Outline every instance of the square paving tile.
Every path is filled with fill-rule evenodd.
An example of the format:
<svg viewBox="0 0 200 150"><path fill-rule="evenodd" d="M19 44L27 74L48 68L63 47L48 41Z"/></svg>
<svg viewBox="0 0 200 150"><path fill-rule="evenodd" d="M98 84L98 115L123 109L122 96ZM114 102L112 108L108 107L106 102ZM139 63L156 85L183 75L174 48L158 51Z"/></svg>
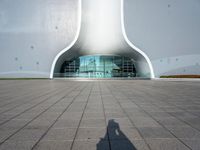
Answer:
<svg viewBox="0 0 200 150"><path fill-rule="evenodd" d="M200 150L200 139L180 139L193 150Z"/></svg>
<svg viewBox="0 0 200 150"><path fill-rule="evenodd" d="M80 127L83 127L81 128L85 127L89 128L90 127L98 127L103 128L101 127L106 127L105 120L106 119L85 119L81 121Z"/></svg>
<svg viewBox="0 0 200 150"><path fill-rule="evenodd" d="M69 141L69 140L73 141L76 131L76 128L53 128L51 129L50 129L43 139L45 140L49 140L64 141Z"/></svg>
<svg viewBox="0 0 200 150"><path fill-rule="evenodd" d="M145 138L174 138L174 137L170 132L165 129L161 127L145 127L141 128L138 128L140 132L143 136Z"/></svg>
<svg viewBox="0 0 200 150"><path fill-rule="evenodd" d="M58 119L55 124L54 124L52 128L78 128L78 125L80 120L78 120L75 118L73 119Z"/></svg>
<svg viewBox="0 0 200 150"><path fill-rule="evenodd" d="M50 141L52 140L48 141L44 140L40 142L34 149L35 150L70 150L70 149L72 142L73 141L59 141L61 140L55 141Z"/></svg>
<svg viewBox="0 0 200 150"><path fill-rule="evenodd" d="M103 139L106 140L108 139L107 135L107 131L106 128L79 128L78 131L76 139L79 140L92 140L90 139L95 140Z"/></svg>
<svg viewBox="0 0 200 150"><path fill-rule="evenodd" d="M200 132L197 130L191 127L168 127L169 130L175 135L179 138L188 138L193 139L197 138L200 139Z"/></svg>
<svg viewBox="0 0 200 150"><path fill-rule="evenodd" d="M88 140L86 141L75 141L73 146L72 150L110 150L109 146L109 142L105 140L99 140L101 141L93 140Z"/></svg>
<svg viewBox="0 0 200 150"><path fill-rule="evenodd" d="M88 119L104 119L104 113L102 112L103 113L96 112L92 112L94 113L84 113L83 120Z"/></svg>
<svg viewBox="0 0 200 150"><path fill-rule="evenodd" d="M126 139L135 140L142 140L142 138L136 128L132 127L124 127L122 128L108 128L108 131L110 140L128 140Z"/></svg>
<svg viewBox="0 0 200 150"><path fill-rule="evenodd" d="M111 141L111 150L150 150L143 140L130 140L132 141L128 140L115 140Z"/></svg>
<svg viewBox="0 0 200 150"><path fill-rule="evenodd" d="M13 141L35 141L39 139L42 135L43 133L44 135L45 130L41 129L24 129L22 130L16 134L11 137L10 140Z"/></svg>
<svg viewBox="0 0 200 150"><path fill-rule="evenodd" d="M6 141L3 145L0 146L0 150L31 150L31 149L35 143L35 141L8 141L10 140Z"/></svg>
<svg viewBox="0 0 200 150"><path fill-rule="evenodd" d="M126 127L133 127L134 126L131 122L128 117L123 117L121 118L110 119L106 119L107 121L107 127L110 128ZM109 123L112 122L114 123Z"/></svg>
<svg viewBox="0 0 200 150"><path fill-rule="evenodd" d="M175 139L150 139L152 140L147 140L147 142L152 150L189 150L189 148L179 141Z"/></svg>
<svg viewBox="0 0 200 150"><path fill-rule="evenodd" d="M134 116L132 117L131 118L132 122L136 125L134 126L141 127L160 127L160 125L154 120L150 117L139 117L135 116L137 117Z"/></svg>

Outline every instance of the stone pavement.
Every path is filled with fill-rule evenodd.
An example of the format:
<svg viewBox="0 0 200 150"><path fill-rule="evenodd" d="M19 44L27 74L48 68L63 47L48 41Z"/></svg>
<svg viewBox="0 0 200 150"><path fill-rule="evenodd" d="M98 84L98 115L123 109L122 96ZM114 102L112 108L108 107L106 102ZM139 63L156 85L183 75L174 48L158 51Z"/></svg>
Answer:
<svg viewBox="0 0 200 150"><path fill-rule="evenodd" d="M200 150L200 81L177 81L133 80L68 80L0 80L0 150L101 150Z"/></svg>

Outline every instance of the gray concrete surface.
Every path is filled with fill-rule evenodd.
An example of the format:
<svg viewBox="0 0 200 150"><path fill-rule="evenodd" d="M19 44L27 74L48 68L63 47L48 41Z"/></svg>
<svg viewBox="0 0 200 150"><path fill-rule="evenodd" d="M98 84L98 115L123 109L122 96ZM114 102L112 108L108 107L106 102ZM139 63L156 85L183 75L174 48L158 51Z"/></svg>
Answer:
<svg viewBox="0 0 200 150"><path fill-rule="evenodd" d="M0 150L28 150L32 149L37 150L129 150L200 150L200 145L200 81L187 81L181 80L177 81L153 80L67 80L0 80Z"/></svg>

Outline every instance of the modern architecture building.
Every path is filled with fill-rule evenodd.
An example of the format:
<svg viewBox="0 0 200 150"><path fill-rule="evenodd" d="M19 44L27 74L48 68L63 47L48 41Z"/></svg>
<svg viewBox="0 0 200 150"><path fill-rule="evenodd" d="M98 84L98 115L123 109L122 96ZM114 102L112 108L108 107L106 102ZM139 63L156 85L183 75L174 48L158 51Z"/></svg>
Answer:
<svg viewBox="0 0 200 150"><path fill-rule="evenodd" d="M127 78L136 77L154 78L163 75L169 75L200 74L200 8L200 1L196 0L153 0L149 1L143 0L61 0L57 1L53 0L36 0L32 1L26 0L2 0L0 3L0 77L4 78L12 77L16 78L21 77L40 78L69 77L104 78L123 77Z"/></svg>

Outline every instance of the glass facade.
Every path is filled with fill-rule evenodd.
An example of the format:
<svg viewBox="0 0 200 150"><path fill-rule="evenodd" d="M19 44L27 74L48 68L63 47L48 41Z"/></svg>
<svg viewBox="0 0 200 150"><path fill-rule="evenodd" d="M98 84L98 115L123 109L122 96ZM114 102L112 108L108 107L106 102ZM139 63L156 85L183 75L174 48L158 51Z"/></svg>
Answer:
<svg viewBox="0 0 200 150"><path fill-rule="evenodd" d="M103 78L122 77L135 77L136 75L136 70L134 65L134 61L129 58L125 57L117 56L108 56L96 55L94 56L82 56L78 58L69 61L65 61L62 65L60 71L61 72L53 75L56 77L77 77L96 78Z"/></svg>

